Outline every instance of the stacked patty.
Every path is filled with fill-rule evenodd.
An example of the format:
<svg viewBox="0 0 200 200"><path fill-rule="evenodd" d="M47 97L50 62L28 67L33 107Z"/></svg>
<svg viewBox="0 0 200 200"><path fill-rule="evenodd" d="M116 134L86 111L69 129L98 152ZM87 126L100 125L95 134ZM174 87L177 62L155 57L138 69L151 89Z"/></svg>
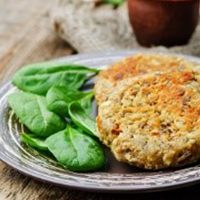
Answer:
<svg viewBox="0 0 200 200"><path fill-rule="evenodd" d="M200 70L200 66L176 58L178 64L166 67L162 70L133 77L127 78L116 83L113 91L108 93L107 97L100 103L97 121L100 139L107 145L110 146L117 160L131 164L142 168L151 169L158 169L181 166L195 162L200 158ZM161 54L159 59L162 60Z"/></svg>
<svg viewBox="0 0 200 200"><path fill-rule="evenodd" d="M113 89L116 87L117 83L127 78L137 76L156 71L176 68L186 64L186 61L182 59L175 56L166 55L160 54L151 54L145 53L147 54L138 54L113 64L105 70L104 70L98 75L95 86L95 95L97 102L99 105L103 102L107 100L109 95L112 94Z"/></svg>

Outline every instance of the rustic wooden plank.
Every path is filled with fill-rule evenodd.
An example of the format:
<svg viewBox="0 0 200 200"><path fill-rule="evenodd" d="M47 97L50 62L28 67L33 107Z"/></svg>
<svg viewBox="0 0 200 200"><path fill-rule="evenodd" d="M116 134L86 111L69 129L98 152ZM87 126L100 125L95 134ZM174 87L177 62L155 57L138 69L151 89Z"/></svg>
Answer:
<svg viewBox="0 0 200 200"><path fill-rule="evenodd" d="M48 0L48 2L36 0L30 3L30 1L26 0L2 0L0 4L0 73L0 80L4 82L9 77L20 67L24 64L31 62L42 61L66 55L73 53L73 50L65 43L59 39L54 34L50 26L50 21L48 15L49 12L55 3L55 0Z"/></svg>
<svg viewBox="0 0 200 200"><path fill-rule="evenodd" d="M173 200L177 199L180 200L195 200L200 199L200 195L197 191L199 186L195 186L177 190L158 193L146 194L104 194L87 192L72 190L60 187L45 183L40 182L22 175L9 167L3 164L0 167L0 199L17 200L67 200L116 200L120 199L133 200Z"/></svg>

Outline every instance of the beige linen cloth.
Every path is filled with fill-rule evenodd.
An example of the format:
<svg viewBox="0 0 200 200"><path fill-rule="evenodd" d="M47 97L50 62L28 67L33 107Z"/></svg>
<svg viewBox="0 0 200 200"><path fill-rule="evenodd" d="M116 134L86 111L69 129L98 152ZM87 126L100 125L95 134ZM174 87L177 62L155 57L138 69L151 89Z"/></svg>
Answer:
<svg viewBox="0 0 200 200"><path fill-rule="evenodd" d="M59 0L55 9L53 9L51 13L51 17L53 25L55 31L59 36L70 44L77 52L82 53L98 52L111 51L128 50L138 48L136 49L145 49L139 45L136 40L130 25L128 18L127 4L125 3L119 7L115 8L111 5L105 4L96 6L93 2L85 0ZM183 46L177 46L170 48L160 47L156 47L152 49L158 49L162 51L167 51L190 54L200 56L200 23L199 23L193 36L188 44Z"/></svg>

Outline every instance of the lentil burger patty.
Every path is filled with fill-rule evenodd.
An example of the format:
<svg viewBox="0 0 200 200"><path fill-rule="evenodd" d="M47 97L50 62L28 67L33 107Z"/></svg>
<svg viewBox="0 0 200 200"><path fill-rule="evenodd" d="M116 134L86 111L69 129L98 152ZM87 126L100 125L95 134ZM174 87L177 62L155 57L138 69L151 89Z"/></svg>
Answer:
<svg viewBox="0 0 200 200"><path fill-rule="evenodd" d="M171 68L175 68L179 67L184 64L184 60L175 56L159 54L152 54L145 53L141 54L138 54L113 64L105 70L99 73L99 74L96 80L95 89L95 97L98 104L100 104L108 99L108 96L111 94L117 83L127 78L131 77L145 74L151 72L168 69Z"/></svg>
<svg viewBox="0 0 200 200"><path fill-rule="evenodd" d="M118 135L113 141L111 145L111 149L118 161L125 162L138 167L149 169L159 169L182 166L191 163L196 162L200 157L200 66L196 66L192 68L184 67L145 75L138 77L126 79L120 82L113 93L108 100L100 105L100 115L104 116L98 119L98 124L113 124L115 128L109 131Z"/></svg>
<svg viewBox="0 0 200 200"><path fill-rule="evenodd" d="M110 146L112 142L120 133L119 124L121 120L121 114L116 112L116 106L111 104L108 100L110 96L112 98L114 93L116 94L120 89L124 87L131 82L134 77L142 77L149 73L153 73L158 70L162 71L167 70L175 69L192 68L196 66L196 63L189 62L183 59L173 56L166 55L160 54L139 54L132 57L123 60L113 65L106 70L102 71L99 76L96 82L95 89L95 95L96 99L99 104L98 114L97 118L97 122L99 134L101 140L105 145ZM124 73L124 79L115 79L118 73ZM129 65L130 69L128 70Z"/></svg>

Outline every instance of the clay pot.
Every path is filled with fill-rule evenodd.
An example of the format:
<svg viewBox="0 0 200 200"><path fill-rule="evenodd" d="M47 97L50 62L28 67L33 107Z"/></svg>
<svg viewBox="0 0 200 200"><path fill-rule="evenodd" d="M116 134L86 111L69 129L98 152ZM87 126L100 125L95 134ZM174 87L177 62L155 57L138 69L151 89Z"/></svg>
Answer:
<svg viewBox="0 0 200 200"><path fill-rule="evenodd" d="M186 44L194 31L198 21L199 13L199 0L128 0L129 17L134 31L137 39L140 44L145 46L160 45L170 46Z"/></svg>

